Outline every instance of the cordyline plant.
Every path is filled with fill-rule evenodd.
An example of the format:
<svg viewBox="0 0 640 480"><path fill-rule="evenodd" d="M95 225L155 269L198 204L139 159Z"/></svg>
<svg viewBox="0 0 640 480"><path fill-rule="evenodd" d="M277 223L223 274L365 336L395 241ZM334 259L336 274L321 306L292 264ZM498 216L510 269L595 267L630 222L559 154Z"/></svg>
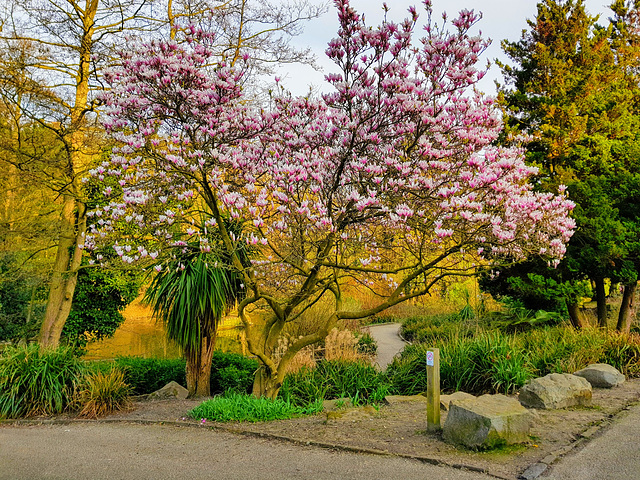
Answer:
<svg viewBox="0 0 640 480"><path fill-rule="evenodd" d="M518 259L530 254L543 255L552 261L561 257L575 225L568 215L573 205L562 195L534 193L527 179L536 171L524 164L521 151L491 146L502 126L493 103L472 89L484 72L475 66L488 43L469 33L480 16L463 10L450 31L431 22L431 3L423 3L428 16L423 40L413 41L419 15L410 8L410 18L399 24L388 21L376 28L369 28L346 0L335 0L341 28L326 52L339 71L326 77L335 90L319 99L278 96L267 111L253 111L241 95L242 72L218 63L207 46L207 35L193 31L188 43L154 42L134 47L122 54L122 66L113 70L107 78L113 90L105 99L108 107L107 129L123 144L95 174L99 177L117 176L121 191L105 189L114 199L109 207L94 212L95 233L86 239L88 245L135 225L114 246L124 261L133 262L185 244L185 236L199 241L203 250L211 249L206 229L198 229L194 220L203 209L210 215L207 228L217 228L225 249L243 278L246 295L237 308L246 330L249 349L261 362L253 393L275 398L283 380L287 364L299 349L323 339L339 320L363 318L426 293L444 276L472 274L474 261L488 262L503 255ZM329 305L319 329L292 342L280 360L272 354L284 327L312 305ZM369 288L379 303L357 311L347 309L343 302L345 287ZM246 269L235 252L242 242L256 245L252 265ZM232 236L224 226L228 216L244 223L243 238Z"/></svg>

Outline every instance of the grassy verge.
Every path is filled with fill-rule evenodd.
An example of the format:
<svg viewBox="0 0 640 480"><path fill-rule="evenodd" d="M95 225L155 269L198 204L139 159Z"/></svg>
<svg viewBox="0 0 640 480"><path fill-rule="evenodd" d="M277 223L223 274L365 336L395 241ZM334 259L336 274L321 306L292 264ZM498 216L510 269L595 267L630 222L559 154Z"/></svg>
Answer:
<svg viewBox="0 0 640 480"><path fill-rule="evenodd" d="M241 421L256 422L285 419L318 413L322 408L322 401L316 401L306 406L297 406L286 400L281 399L271 400L264 398L258 398L244 394L232 393L227 395L215 398L204 402L188 413L193 418L221 422Z"/></svg>
<svg viewBox="0 0 640 480"><path fill-rule="evenodd" d="M637 334L623 335L605 330L593 329L576 330L566 326L535 328L515 333L506 333L502 330L490 329L480 323L457 323L453 319L437 318L432 322L427 318L412 318L405 323L405 335L417 342L406 348L400 357L388 369L389 380L396 394L415 394L426 390L425 352L428 347L441 348L441 384L444 391L460 390L477 394L491 392L510 393L515 391L532 378L554 372L573 372L591 363L609 363L630 377L640 375L640 338Z"/></svg>

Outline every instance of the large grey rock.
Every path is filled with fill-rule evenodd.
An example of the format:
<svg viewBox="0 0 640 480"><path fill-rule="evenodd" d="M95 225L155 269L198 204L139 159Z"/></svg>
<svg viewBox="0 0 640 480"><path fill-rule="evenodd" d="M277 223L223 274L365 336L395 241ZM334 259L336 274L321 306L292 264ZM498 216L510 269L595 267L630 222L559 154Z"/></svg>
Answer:
<svg viewBox="0 0 640 480"><path fill-rule="evenodd" d="M440 395L440 406L442 410L448 411L452 401L458 402L462 400L474 399L476 396L469 394L465 392L458 391L448 395Z"/></svg>
<svg viewBox="0 0 640 480"><path fill-rule="evenodd" d="M590 405L592 396L592 388L590 383L584 378L570 374L565 374L553 373L542 377L533 379L521 388L519 398L520 402L525 406L530 408L547 409L557 409L579 405Z"/></svg>
<svg viewBox="0 0 640 480"><path fill-rule="evenodd" d="M614 367L607 364L591 364L591 365L574 373L574 375L585 378L593 387L602 388L612 388L625 382L625 376Z"/></svg>
<svg viewBox="0 0 640 480"><path fill-rule="evenodd" d="M170 399L174 398L183 400L187 398L188 394L188 390L180 385L176 381L172 381L160 389L148 395L147 399L152 400L159 400Z"/></svg>
<svg viewBox="0 0 640 480"><path fill-rule="evenodd" d="M515 399L501 395L484 395L479 397L451 402L448 415L443 428L443 435L446 442L474 449L489 449L504 445L522 443L528 440L532 417L531 413L527 410Z"/></svg>

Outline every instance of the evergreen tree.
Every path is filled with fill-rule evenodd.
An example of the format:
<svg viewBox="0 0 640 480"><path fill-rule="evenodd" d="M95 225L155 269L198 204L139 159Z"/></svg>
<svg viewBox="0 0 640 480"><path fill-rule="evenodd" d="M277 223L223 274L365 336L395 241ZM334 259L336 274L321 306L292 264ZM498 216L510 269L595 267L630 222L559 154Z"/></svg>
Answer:
<svg viewBox="0 0 640 480"><path fill-rule="evenodd" d="M612 6L615 16L606 28L599 25L596 17L589 15L582 0L546 0L538 4L537 18L528 22L529 28L518 42L503 41L502 47L514 66L501 65L506 82L500 89L500 99L504 109L506 124L503 141L523 133L531 137L527 145L527 161L540 169L535 183L539 189L552 191L565 184L571 198L577 205L573 213L578 229L569 244L566 257L552 276L567 282L567 304L573 324L580 327L583 322L576 304L583 279L588 278L595 285L599 325L606 326L605 278L624 283L626 294L632 294L637 280L638 249L635 239L638 219L628 206L636 194L638 157L632 153L638 149L637 78L634 67L637 56L631 36L635 31L630 22L635 18L628 5L618 1ZM624 307L621 316L629 314Z"/></svg>

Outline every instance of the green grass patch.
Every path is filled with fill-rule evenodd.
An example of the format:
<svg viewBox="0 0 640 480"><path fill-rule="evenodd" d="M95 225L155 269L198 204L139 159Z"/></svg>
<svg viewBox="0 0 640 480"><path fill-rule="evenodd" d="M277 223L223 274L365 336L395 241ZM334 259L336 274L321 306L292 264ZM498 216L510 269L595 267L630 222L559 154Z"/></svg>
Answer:
<svg viewBox="0 0 640 480"><path fill-rule="evenodd" d="M372 366L363 362L337 361L319 361L316 367L311 369L305 368L294 374L290 374L286 376L280 391L280 397L296 405L307 405L318 400L342 398L349 397L354 405L360 405L380 403L389 392L391 387L385 375L379 372Z"/></svg>
<svg viewBox="0 0 640 480"><path fill-rule="evenodd" d="M189 416L196 419L204 419L219 422L245 421L252 422L268 421L298 417L317 413L322 410L322 401L317 401L305 406L294 405L289 401L281 399L271 400L264 398L257 398L250 395L234 393L230 393L204 402L189 412Z"/></svg>

